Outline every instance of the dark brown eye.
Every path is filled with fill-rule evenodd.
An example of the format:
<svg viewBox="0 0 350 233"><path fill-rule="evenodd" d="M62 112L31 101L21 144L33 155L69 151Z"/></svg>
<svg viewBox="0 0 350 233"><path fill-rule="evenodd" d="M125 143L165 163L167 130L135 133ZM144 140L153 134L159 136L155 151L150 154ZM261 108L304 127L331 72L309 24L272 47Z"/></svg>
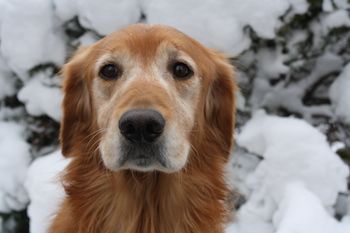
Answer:
<svg viewBox="0 0 350 233"><path fill-rule="evenodd" d="M177 62L173 64L172 68L172 72L175 78L181 79L185 79L190 77L191 75L192 77L193 72L189 67L187 64L181 62Z"/></svg>
<svg viewBox="0 0 350 233"><path fill-rule="evenodd" d="M110 80L117 79L121 74L121 70L117 65L113 64L107 64L103 66L102 67L99 72L100 77L106 80Z"/></svg>

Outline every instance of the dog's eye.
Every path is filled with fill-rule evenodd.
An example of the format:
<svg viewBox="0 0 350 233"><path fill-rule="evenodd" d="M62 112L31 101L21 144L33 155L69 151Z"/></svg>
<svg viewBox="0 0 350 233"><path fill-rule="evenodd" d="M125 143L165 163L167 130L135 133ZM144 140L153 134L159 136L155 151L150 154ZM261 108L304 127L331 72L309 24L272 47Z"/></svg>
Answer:
<svg viewBox="0 0 350 233"><path fill-rule="evenodd" d="M172 72L175 77L176 78L181 79L185 79L190 77L191 75L192 77L193 72L189 67L189 66L184 63L181 62L177 62L172 65Z"/></svg>
<svg viewBox="0 0 350 233"><path fill-rule="evenodd" d="M103 66L102 67L99 72L100 77L107 80L112 80L118 78L121 74L121 70L117 65L113 64L107 64Z"/></svg>

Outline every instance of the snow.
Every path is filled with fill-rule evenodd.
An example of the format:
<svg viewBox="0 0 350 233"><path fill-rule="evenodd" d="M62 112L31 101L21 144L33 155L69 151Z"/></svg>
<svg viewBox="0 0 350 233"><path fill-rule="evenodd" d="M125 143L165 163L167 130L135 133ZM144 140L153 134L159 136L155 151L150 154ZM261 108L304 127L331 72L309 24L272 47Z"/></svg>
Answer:
<svg viewBox="0 0 350 233"><path fill-rule="evenodd" d="M331 148L333 152L337 152L337 151L345 148L346 147L344 143L342 142L336 141L338 142L335 142L331 144Z"/></svg>
<svg viewBox="0 0 350 233"><path fill-rule="evenodd" d="M334 6L338 9L350 9L350 3L346 0L323 0L322 6L323 10L323 11L328 12L334 11ZM333 7L333 3L334 5Z"/></svg>
<svg viewBox="0 0 350 233"><path fill-rule="evenodd" d="M69 162L58 151L30 162L38 156L26 141L31 130L26 130L24 115L39 116L46 115L59 123L61 117L60 106L62 99L59 79L55 73L43 71L28 72L38 66L52 64L60 69L72 47L91 45L102 36L132 23L165 24L175 27L195 38L205 45L222 51L231 56L235 56L245 52L239 61L256 70L252 72L256 77L239 71L239 82L248 84L251 89L242 88L236 95L238 109L250 118L250 111L265 108L275 114L280 108L300 116L304 120L272 116L258 110L247 123L238 117L240 123L237 136L237 145L227 168L227 183L247 199L235 215L235 221L227 226L226 233L350 233L350 194L346 186L349 169L335 154L337 150L350 148L348 142L338 138L329 145L324 134L308 123L316 115L322 115L329 121L344 124L344 128L350 124L350 62L344 67L344 62L349 62L349 56L336 49L323 49L321 43L333 28L350 27L350 3L346 0L322 0L322 13L306 27L302 26L287 32L286 42L287 53L281 44L281 37L275 33L297 14L307 15L310 0L220 0L202 0L199 5L197 0L175 1L151 0L25 0L0 0L0 214L25 209L28 204L28 214L30 218L30 233L45 233L49 223L65 195L59 177ZM333 82L329 90L324 91L324 96L332 104L306 105L302 98L325 78ZM66 23L75 18L85 30L79 38L69 38L64 33ZM4 106L3 98L16 95L23 105L14 107ZM306 48L307 54L302 54L299 47L308 40L313 45L313 50ZM255 33L259 43L252 46L251 30ZM348 42L348 37L336 38L340 44ZM276 46L265 45L265 40L275 40ZM0 217L0 232L5 220ZM15 123L8 119L21 120ZM6 224L15 225L15 221ZM309 70L305 75L303 69ZM341 217L338 221L334 216Z"/></svg>
<svg viewBox="0 0 350 233"><path fill-rule="evenodd" d="M235 156L231 156L231 161L230 159L229 164L226 168L226 182L230 185L231 189L235 190L239 190L239 193L245 196L250 195L250 190L246 183L246 177L254 171L261 160L255 155L247 151L240 147L236 147L232 154Z"/></svg>
<svg viewBox="0 0 350 233"><path fill-rule="evenodd" d="M285 190L284 198L279 205L279 208L274 217L274 224L277 228L276 233L346 233L350 232L350 228L349 225L343 224L334 219L324 208L318 197L300 183L290 183Z"/></svg>
<svg viewBox="0 0 350 233"><path fill-rule="evenodd" d="M0 212L5 213L15 210L20 210L24 208L28 201L23 184L26 176L27 168L31 160L31 157L29 151L29 145L23 138L24 128L20 125L13 122L4 122L0 121L0 197Z"/></svg>
<svg viewBox="0 0 350 233"><path fill-rule="evenodd" d="M269 79L279 77L279 75L287 73L289 69L284 63L285 58L284 57L281 51L281 49L279 49L275 51L268 49L265 48L258 51L257 57L258 61L259 61L258 66L261 73L258 75L260 75L265 78Z"/></svg>
<svg viewBox="0 0 350 233"><path fill-rule="evenodd" d="M278 18L279 16L283 15L289 6L288 1L270 0L261 1L249 0L244 1L242 5L242 1L236 0L230 4L231 8L229 10L234 12L233 15L242 22L243 25L247 25L251 26L256 33L263 38L273 38L275 35L275 31L281 24Z"/></svg>
<svg viewBox="0 0 350 233"><path fill-rule="evenodd" d="M46 233L50 223L62 200L65 194L59 178L59 176L64 169L68 164L70 160L63 157L59 150L43 157L39 158L32 163L29 168L25 185L28 192L29 198L31 201L28 207L28 215L30 219L30 233Z"/></svg>
<svg viewBox="0 0 350 233"><path fill-rule="evenodd" d="M243 206L236 214L235 224L229 224L226 230L226 233L272 233L274 232L274 228L272 224L263 220L263 219L247 209Z"/></svg>
<svg viewBox="0 0 350 233"><path fill-rule="evenodd" d="M331 99L333 108L337 116L345 121L345 122L350 123L350 91L350 63L345 66L345 67L343 71L330 87L329 95Z"/></svg>
<svg viewBox="0 0 350 233"><path fill-rule="evenodd" d="M67 0L53 0L53 7L55 15L59 18L58 19L62 21L62 23L66 22L72 19L76 16L78 11L77 6L77 1Z"/></svg>
<svg viewBox="0 0 350 233"><path fill-rule="evenodd" d="M25 72L38 65L45 63L53 63L57 65L62 65L65 59L65 44L60 30L54 26L53 11L50 1L44 0L28 0L24 1L18 0L10 0L7 9L3 12L1 25L0 38L0 52L8 65L13 71L23 79L26 79L27 76Z"/></svg>
<svg viewBox="0 0 350 233"><path fill-rule="evenodd" d="M236 222L227 227L229 233L253 233L257 232L270 233L342 233L348 232L348 225L339 222L330 215L332 207L335 203L338 193L346 190L346 179L349 174L349 169L330 148L323 134L302 120L291 118L285 118L267 115L264 111L257 111L253 117L243 128L237 139L238 145L247 149L252 153L261 155L263 160L257 164L257 159L252 159L252 155L247 156L247 152L237 151L233 154L240 165L238 170L234 163L230 180L247 195L248 200L237 213Z"/></svg>
<svg viewBox="0 0 350 233"><path fill-rule="evenodd" d="M6 96L9 96L15 94L15 80L12 76L10 70L8 70L4 60L3 59L0 53L0 99L1 99Z"/></svg>
<svg viewBox="0 0 350 233"><path fill-rule="evenodd" d="M350 215L348 215L344 217L341 222L342 226L348 231L345 232L349 232L350 230Z"/></svg>
<svg viewBox="0 0 350 233"><path fill-rule="evenodd" d="M14 79L10 77L5 74L1 73L1 70L0 73L0 98L2 98L6 96L10 96L14 94L15 94L14 81Z"/></svg>
<svg viewBox="0 0 350 233"><path fill-rule="evenodd" d="M247 185L251 188L253 204L258 205L261 201L269 209L273 205L280 202L283 195L284 188L289 182L296 181L302 181L307 188L318 196L322 203L327 207L334 205L339 192L346 191L346 179L349 174L348 168L331 149L323 134L302 120L291 118L284 118L266 115L263 111L259 111L253 117L243 128L242 132L237 139L239 145L244 147L253 152L263 156L264 160L259 164L257 168L247 179Z"/></svg>
<svg viewBox="0 0 350 233"><path fill-rule="evenodd" d="M153 0L151 1L145 1L144 10L148 23L153 24L164 24L172 26L191 36L208 46L233 54L237 54L248 48L250 45L250 39L246 36L242 30L243 25L235 18L231 10L234 1L203 1L199 5L197 0L188 0L185 5L180 1L171 1ZM193 14L193 9L196 9L197 14Z"/></svg>
<svg viewBox="0 0 350 233"><path fill-rule="evenodd" d="M291 6L297 12L301 13L306 11L308 6L306 0L291 0L287 1L273 0L266 0L262 1L248 0L243 1L237 0L227 0L217 1L213 0L201 1L201 5L195 0L188 0L185 5L182 1L143 0L143 9L147 19L147 23L155 24L159 23L173 26L190 35L204 44L232 55L237 55L249 47L251 42L249 38L242 28L249 25L260 37L269 39L275 37L275 31L282 25L279 19ZM196 9L196 14L193 13L193 9Z"/></svg>
<svg viewBox="0 0 350 233"><path fill-rule="evenodd" d="M255 79L255 83L253 87L253 92L251 96L250 103L253 107L253 109L257 109L263 106L275 109L281 107L293 112L301 114L303 118L308 120L311 119L314 114L320 114L332 117L333 114L329 106L318 105L316 106L305 106L302 101L302 99L305 94L319 79L336 71L340 70L343 65L341 57L335 54L328 52L319 57L316 61L315 67L309 75L292 84L291 84L286 87L286 82L281 82L274 86L270 84L268 80L262 76L263 78ZM278 58L271 56L265 56L262 57L267 60L262 63L262 65L270 63L275 65L277 60L278 69L275 69L275 72L280 71L285 71L286 69Z"/></svg>
<svg viewBox="0 0 350 233"><path fill-rule="evenodd" d="M308 35L306 31L300 30L295 30L289 39L287 46L289 51L290 51L292 56L295 57L300 54L300 53L297 48L298 44L301 43L307 39Z"/></svg>
<svg viewBox="0 0 350 233"><path fill-rule="evenodd" d="M34 76L31 80L27 82L25 86L19 91L18 96L19 100L25 103L26 110L32 115L37 116L43 115L45 114L57 121L59 121L61 116L61 110L60 108L63 96L61 91L58 86L51 86L47 81L46 73L42 72Z"/></svg>
<svg viewBox="0 0 350 233"><path fill-rule="evenodd" d="M335 4L337 8L342 9L350 9L350 4L348 0L334 0L334 4Z"/></svg>
<svg viewBox="0 0 350 233"><path fill-rule="evenodd" d="M321 22L323 33L323 34L327 34L328 33L330 29L334 28L343 27L349 27L350 25L350 20L348 12L345 10L338 10L330 13L324 17L323 17Z"/></svg>
<svg viewBox="0 0 350 233"><path fill-rule="evenodd" d="M305 0L288 0L290 3L292 8L296 14L302 14L306 12L307 12L307 11L309 7L309 5L307 1Z"/></svg>
<svg viewBox="0 0 350 233"><path fill-rule="evenodd" d="M323 0L322 6L323 10L323 11L328 12L330 12L334 10L332 3L332 0Z"/></svg>
<svg viewBox="0 0 350 233"><path fill-rule="evenodd" d="M102 0L98 1L94 0L78 0L77 3L78 15L80 23L86 28L94 30L101 35L105 35L133 23L137 23L141 16L141 10L137 0L121 0L117 1L113 0ZM129 14L125 14L126 11Z"/></svg>
<svg viewBox="0 0 350 233"><path fill-rule="evenodd" d="M66 22L77 16L80 24L85 28L93 31L100 35L106 35L130 24L137 23L141 17L141 8L138 0L103 0L99 1L91 0L79 0L75 1L67 0L53 0L55 14L62 23Z"/></svg>
<svg viewBox="0 0 350 233"><path fill-rule="evenodd" d="M81 46L86 46L90 45L94 43L99 39L96 35L97 34L95 34L91 32L87 32L82 35L82 36L78 38L77 43Z"/></svg>
<svg viewBox="0 0 350 233"><path fill-rule="evenodd" d="M65 0L53 0L52 5L46 0L29 0L24 2L19 0L11 0L11 4L4 13L0 37L3 42L1 48L2 52L8 61L9 65L18 72L29 69L41 62L51 62L61 65L64 59L65 52L61 33L55 23L54 15L63 23L77 16L81 25L86 28L94 31L101 35L105 35L132 23L138 23L141 17L141 10L146 16L146 23L155 24L167 24L175 27L194 37L206 45L233 55L237 55L248 48L252 42L243 28L249 26L262 38L272 39L275 35L275 31L282 25L279 19L290 7L297 13L303 13L307 11L308 5L306 0L290 0L286 1L274 0L266 0L262 1L248 0L243 2L238 0L226 0L220 1L210 0L202 1L200 5L196 0L188 0L185 5L180 1L144 0L121 0L117 1L111 0L96 1L88 0L69 1ZM24 40L18 35L28 35ZM28 47L36 53L28 51ZM191 13L196 8L196 14ZM43 21L42 18L48 19Z"/></svg>

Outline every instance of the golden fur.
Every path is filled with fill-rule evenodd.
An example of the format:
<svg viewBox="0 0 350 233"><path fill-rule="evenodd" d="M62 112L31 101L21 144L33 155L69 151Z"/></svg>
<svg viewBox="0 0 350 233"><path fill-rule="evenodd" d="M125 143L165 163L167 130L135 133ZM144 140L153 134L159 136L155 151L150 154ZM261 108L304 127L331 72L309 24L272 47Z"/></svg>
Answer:
<svg viewBox="0 0 350 233"><path fill-rule="evenodd" d="M72 161L66 170L63 181L67 195L50 228L49 233L222 233L228 213L225 201L229 192L224 180L224 167L228 160L233 140L234 117L235 109L234 92L235 88L233 68L222 55L206 48L187 36L176 30L165 26L148 26L139 24L128 27L101 40L92 46L80 50L63 69L64 85L63 118L61 132L62 151L65 156L71 157ZM122 112L131 107L149 105L156 106L166 118L175 118L171 105L173 101L160 86L141 80L135 81L123 95L118 96L116 102L102 110L95 94L93 83L96 78L94 68L99 58L107 53L123 50L132 60L137 60L145 70L155 58L157 49L169 46L187 54L197 66L199 84L193 114L194 121L185 135L192 146L185 166L177 172L166 173L158 171L144 172L128 170L112 171L106 168L101 159L99 144L104 135L98 130L106 126L111 116L116 117ZM102 92L108 100L120 86L111 83L102 85ZM185 85L182 81L171 81L172 90L182 91ZM144 95L131 90L137 89L139 84L144 91Z"/></svg>

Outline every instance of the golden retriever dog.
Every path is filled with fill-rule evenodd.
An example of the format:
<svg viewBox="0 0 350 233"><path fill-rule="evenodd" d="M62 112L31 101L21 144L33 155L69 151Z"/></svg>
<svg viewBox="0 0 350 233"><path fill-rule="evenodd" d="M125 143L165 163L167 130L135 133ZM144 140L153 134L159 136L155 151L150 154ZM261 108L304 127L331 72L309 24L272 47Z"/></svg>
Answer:
<svg viewBox="0 0 350 233"><path fill-rule="evenodd" d="M64 174L63 183L67 195L49 229L49 233L223 233L225 222L229 213L226 202L229 191L224 178L224 168L228 160L233 141L235 106L234 96L235 88L233 68L224 56L203 46L188 36L170 27L164 26L138 24L127 27L104 38L89 47L79 50L63 69L64 85L63 116L61 134L62 154L73 159Z"/></svg>

